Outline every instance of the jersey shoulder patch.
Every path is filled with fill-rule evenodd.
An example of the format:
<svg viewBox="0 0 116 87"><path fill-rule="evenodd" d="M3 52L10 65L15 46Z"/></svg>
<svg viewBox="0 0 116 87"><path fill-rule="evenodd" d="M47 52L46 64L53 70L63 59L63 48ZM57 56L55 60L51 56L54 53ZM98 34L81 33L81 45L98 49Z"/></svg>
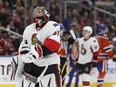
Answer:
<svg viewBox="0 0 116 87"><path fill-rule="evenodd" d="M92 43L93 41L93 43L97 42L97 39L95 37L91 37L90 39Z"/></svg>
<svg viewBox="0 0 116 87"><path fill-rule="evenodd" d="M55 27L59 26L57 22L53 21L48 21L48 23L47 24L52 26Z"/></svg>

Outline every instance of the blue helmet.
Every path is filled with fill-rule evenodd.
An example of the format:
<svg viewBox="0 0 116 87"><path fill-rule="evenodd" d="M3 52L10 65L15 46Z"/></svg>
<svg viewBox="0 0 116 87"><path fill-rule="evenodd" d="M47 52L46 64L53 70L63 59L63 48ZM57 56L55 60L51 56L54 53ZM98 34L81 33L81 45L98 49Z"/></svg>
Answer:
<svg viewBox="0 0 116 87"><path fill-rule="evenodd" d="M65 28L63 24L61 23L59 23L60 27L61 30Z"/></svg>
<svg viewBox="0 0 116 87"><path fill-rule="evenodd" d="M99 31L104 30L108 30L108 26L105 24L100 24L98 27L98 29Z"/></svg>

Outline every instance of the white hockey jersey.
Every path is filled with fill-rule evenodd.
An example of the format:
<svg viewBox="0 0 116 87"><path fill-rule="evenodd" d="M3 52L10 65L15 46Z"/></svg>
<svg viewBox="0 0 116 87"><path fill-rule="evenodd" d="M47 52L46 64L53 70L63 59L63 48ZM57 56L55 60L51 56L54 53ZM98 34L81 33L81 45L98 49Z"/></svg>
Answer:
<svg viewBox="0 0 116 87"><path fill-rule="evenodd" d="M32 23L31 25L27 26L25 30L24 31L23 36L23 40L20 46L20 48L23 44L27 44L31 46L32 44L32 38L33 34L37 34L36 36L38 39L40 41L47 46L47 48L51 50L51 51L55 49L57 46L58 45L60 45L60 26L57 26L57 23L53 21L48 21L42 28L37 31L36 27L36 23ZM58 54L57 53L53 53L51 54L46 56L42 56L44 57L40 59L39 58L33 63L39 66L45 66L49 64L49 65L54 64L60 64L60 59ZM56 44L54 43L57 43L57 45ZM47 42L46 40L47 38ZM50 47L49 45L50 43Z"/></svg>
<svg viewBox="0 0 116 87"><path fill-rule="evenodd" d="M99 50L99 45L97 39L93 37L91 37L87 40L85 41L83 37L78 40L79 44L79 54L78 63L83 64L85 64L91 62L93 59L93 54Z"/></svg>

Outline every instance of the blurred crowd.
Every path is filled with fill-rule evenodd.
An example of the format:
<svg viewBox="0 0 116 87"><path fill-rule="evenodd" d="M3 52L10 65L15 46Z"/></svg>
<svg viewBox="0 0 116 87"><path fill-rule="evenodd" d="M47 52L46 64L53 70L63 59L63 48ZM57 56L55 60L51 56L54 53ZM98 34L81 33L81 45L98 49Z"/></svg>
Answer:
<svg viewBox="0 0 116 87"><path fill-rule="evenodd" d="M68 45L65 46L66 50L69 46L69 42L70 44L72 43L72 39L69 39L71 36L69 32L71 31L69 30L73 30L76 36L76 38L79 37L81 37L81 31L84 25L90 25L93 27L94 31L93 35L95 35L97 32L97 25L104 23L108 25L109 29L109 35L111 42L114 37L116 37L116 20L112 20L112 25L110 18L108 18L104 19L103 16L100 15L95 12L94 8L89 9L89 10L82 7L79 7L78 9L74 6L70 4L69 6L68 4L67 10L66 17L64 17L64 4L62 0L47 0L49 1L43 0L26 0L26 10L25 7L25 0L0 0L0 28L5 28L15 32L22 35L25 28L28 25L33 22L32 16L33 10L32 10L35 6L39 5L43 5L48 8L48 9L50 12L50 20L56 21L63 24L62 31L63 29L63 34L61 37L63 41ZM8 32L4 31L0 29L0 55L13 55L17 54L17 52L20 42L20 37L19 37ZM88 3L91 3L94 7L95 1L95 0L79 0L77 1L81 1L81 3L87 6L91 4ZM97 1L111 2L114 0L96 0ZM25 15L25 10L27 11ZM59 13L61 12L62 14ZM26 18L25 16L26 14ZM26 21L26 25L25 23Z"/></svg>

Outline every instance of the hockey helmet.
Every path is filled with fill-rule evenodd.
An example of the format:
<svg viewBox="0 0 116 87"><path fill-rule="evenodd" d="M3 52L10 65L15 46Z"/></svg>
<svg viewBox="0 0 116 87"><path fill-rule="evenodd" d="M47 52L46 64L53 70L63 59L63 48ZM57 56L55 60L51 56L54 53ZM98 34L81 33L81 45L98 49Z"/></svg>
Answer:
<svg viewBox="0 0 116 87"><path fill-rule="evenodd" d="M37 6L34 10L33 12L34 22L38 22L39 20L46 21L49 19L50 15L46 8L43 6ZM44 15L40 16L36 15L39 13L42 13Z"/></svg>
<svg viewBox="0 0 116 87"><path fill-rule="evenodd" d="M108 30L108 26L105 24L100 24L98 27L99 32L103 30Z"/></svg>
<svg viewBox="0 0 116 87"><path fill-rule="evenodd" d="M86 30L90 32L90 36L93 32L92 27L88 26L84 26L83 29L84 30Z"/></svg>
<svg viewBox="0 0 116 87"><path fill-rule="evenodd" d="M65 28L63 24L61 23L59 23L60 28L61 30Z"/></svg>

